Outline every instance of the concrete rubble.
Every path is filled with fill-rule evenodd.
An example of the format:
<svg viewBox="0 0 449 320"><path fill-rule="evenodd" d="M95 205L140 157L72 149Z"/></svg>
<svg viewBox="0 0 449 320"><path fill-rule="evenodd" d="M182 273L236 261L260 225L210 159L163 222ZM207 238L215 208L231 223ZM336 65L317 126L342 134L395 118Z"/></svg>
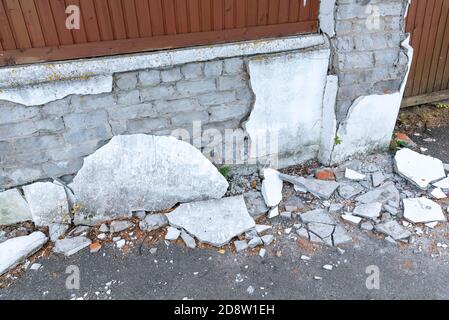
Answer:
<svg viewBox="0 0 449 320"><path fill-rule="evenodd" d="M228 243L232 238L241 234L255 227L254 219L249 214L242 196L226 198L182 204L177 209L166 215L171 226L184 229L199 240L204 243L210 244L214 246L220 247Z"/></svg>
<svg viewBox="0 0 449 320"><path fill-rule="evenodd" d="M32 219L31 211L27 203L23 197L17 189L12 189L0 193L0 225L8 225L29 220L33 220Z"/></svg>
<svg viewBox="0 0 449 320"><path fill-rule="evenodd" d="M0 244L0 276L24 261L27 258L35 253L42 248L44 244L49 240L44 233L40 232L35 232L27 236L13 238L6 241Z"/></svg>
<svg viewBox="0 0 449 320"><path fill-rule="evenodd" d="M142 231L151 231L156 230L163 227L168 224L168 220L165 214L148 214L139 224L139 226Z"/></svg>
<svg viewBox="0 0 449 320"><path fill-rule="evenodd" d="M264 169L263 173L264 179L262 185L262 194L264 198L266 205L271 208L275 207L279 204L282 199L282 193L283 183L279 176L279 172L275 170L271 169Z"/></svg>
<svg viewBox="0 0 449 320"><path fill-rule="evenodd" d="M404 218L413 223L425 223L439 221L446 221L446 217L443 213L441 206L433 201L423 197L421 198L412 198L403 200L404 210Z"/></svg>
<svg viewBox="0 0 449 320"><path fill-rule="evenodd" d="M79 237L67 238L56 241L53 250L56 253L62 254L66 256L70 256L89 246L92 242L91 240L87 238L82 236L77 236Z"/></svg>

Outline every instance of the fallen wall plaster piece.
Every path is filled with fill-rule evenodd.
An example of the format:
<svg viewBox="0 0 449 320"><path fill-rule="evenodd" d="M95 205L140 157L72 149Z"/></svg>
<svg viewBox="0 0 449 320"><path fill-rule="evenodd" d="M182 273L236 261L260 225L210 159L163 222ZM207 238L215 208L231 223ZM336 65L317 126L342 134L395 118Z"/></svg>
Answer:
<svg viewBox="0 0 449 320"><path fill-rule="evenodd" d="M248 120L244 126L251 138L251 147L249 153L250 158L259 159L275 155L279 157L278 167L283 167L292 163L304 161L316 157L319 148L322 117L322 107L324 90L326 83L330 52L329 48L269 57L258 57L249 61L248 67L251 85L256 98L254 108Z"/></svg>
<svg viewBox="0 0 449 320"><path fill-rule="evenodd" d="M113 79L112 75L102 76L89 77L85 79L81 79L65 81L56 81L43 83L24 87L4 89L0 90L0 100L5 100L21 104L27 106L35 106L44 104L61 99L72 94L87 95L104 93L113 91L112 90Z"/></svg>
<svg viewBox="0 0 449 320"><path fill-rule="evenodd" d="M337 127L337 122L335 110L336 101L338 90L338 77L334 75L327 76L327 81L323 101L323 112L321 133L320 148L318 158L320 162L326 165L330 165L332 152L334 146Z"/></svg>
<svg viewBox="0 0 449 320"><path fill-rule="evenodd" d="M401 103L411 65L413 54L413 49L409 44L410 36L402 43L402 47L407 50L407 55L409 60L407 73L405 75L404 80L399 91L392 94L364 96L357 99L350 108L346 119L341 123L337 132L337 137L340 143L335 145L333 150L331 162L335 164L341 162L354 155L370 153L379 149L383 149L387 148L391 140Z"/></svg>

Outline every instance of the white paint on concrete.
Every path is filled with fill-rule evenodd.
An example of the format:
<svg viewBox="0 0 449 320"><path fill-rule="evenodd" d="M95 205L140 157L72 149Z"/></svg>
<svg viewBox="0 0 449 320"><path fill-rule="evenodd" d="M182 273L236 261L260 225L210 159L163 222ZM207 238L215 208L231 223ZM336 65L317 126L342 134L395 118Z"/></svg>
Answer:
<svg viewBox="0 0 449 320"><path fill-rule="evenodd" d="M331 38L335 36L335 8L336 0L322 0L324 1L320 1L319 18L320 29Z"/></svg>
<svg viewBox="0 0 449 320"><path fill-rule="evenodd" d="M274 153L281 158L300 159L304 161L317 156L321 137L322 110L324 90L327 80L327 73L330 53L329 49L316 50L272 56L258 57L250 60L248 66L251 86L256 98L255 104L249 119L244 126L250 136L251 146L248 156L253 159L273 156ZM277 146L276 150L270 147L273 137L277 137ZM279 166L283 167L281 159Z"/></svg>
<svg viewBox="0 0 449 320"><path fill-rule="evenodd" d="M402 47L407 50L407 55L409 60L408 69L399 92L391 94L363 96L357 99L350 108L346 119L341 123L337 132L338 140L342 142L335 146L332 155L332 163L339 163L354 155L361 154L366 154L379 149L386 149L390 143L396 122L411 65L413 54L413 50L409 43L410 36L402 43Z"/></svg>
<svg viewBox="0 0 449 320"><path fill-rule="evenodd" d="M325 165L330 165L331 161L331 157L335 141L336 132L337 128L337 122L335 110L337 94L338 92L338 76L332 75L328 75L323 100L322 125L321 130L320 147L318 156L318 160ZM325 0L320 3L326 2Z"/></svg>
<svg viewBox="0 0 449 320"><path fill-rule="evenodd" d="M42 105L52 101L58 100L73 94L84 95L98 94L112 91L113 80L111 75L88 77L85 79L79 79L41 83L19 87L0 89L0 100L5 100L21 104L27 106L31 106Z"/></svg>
<svg viewBox="0 0 449 320"><path fill-rule="evenodd" d="M193 62L199 62L218 59L261 54L268 54L303 49L325 44L323 35L313 34L264 40L250 41L210 46L194 47L190 48L125 55L121 55L104 58L83 59L71 61L36 64L21 66L0 68L0 88L14 87L46 82L60 81L100 75L110 75L117 73L144 69L161 68Z"/></svg>

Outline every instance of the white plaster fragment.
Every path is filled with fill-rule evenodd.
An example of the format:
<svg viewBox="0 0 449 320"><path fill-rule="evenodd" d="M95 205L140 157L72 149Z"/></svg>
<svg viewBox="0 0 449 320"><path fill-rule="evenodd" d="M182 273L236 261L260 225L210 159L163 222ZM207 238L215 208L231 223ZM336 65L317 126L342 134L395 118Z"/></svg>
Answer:
<svg viewBox="0 0 449 320"><path fill-rule="evenodd" d="M447 189L445 190L449 189L449 177L447 177L435 183L433 183L433 186L438 187L436 188Z"/></svg>
<svg viewBox="0 0 449 320"><path fill-rule="evenodd" d="M367 176L351 169L347 168L346 167L345 174L345 178L351 180L356 181L360 181L365 179L366 177Z"/></svg>
<svg viewBox="0 0 449 320"><path fill-rule="evenodd" d="M279 167L308 160L317 156L320 142L324 88L326 84L330 50L325 49L265 57L257 57L249 61L248 67L251 85L256 98L253 110L248 120L244 126L250 136L251 144L249 154L250 158L257 159L267 157L279 156Z"/></svg>
<svg viewBox="0 0 449 320"><path fill-rule="evenodd" d="M446 221L445 215L443 213L441 206L433 201L423 197L420 198L409 198L403 200L404 210L404 218L413 223L425 223L439 221Z"/></svg>
<svg viewBox="0 0 449 320"><path fill-rule="evenodd" d="M112 91L112 86L113 80L111 75L104 76L89 77L86 79L76 79L64 81L54 81L15 88L7 88L0 90L0 100L5 100L24 105L29 106L43 105L49 102L58 100L73 94L84 95L88 95L104 93Z"/></svg>
<svg viewBox="0 0 449 320"><path fill-rule="evenodd" d="M280 203L282 199L282 195L283 181L279 177L279 172L275 170L267 168L269 169L264 169L263 173L264 179L262 185L262 194L264 198L265 202L268 207L275 207Z"/></svg>
<svg viewBox="0 0 449 320"><path fill-rule="evenodd" d="M32 220L32 217L30 209L27 203L23 197L17 189L12 189L0 193L0 225L8 225L30 220Z"/></svg>
<svg viewBox="0 0 449 320"><path fill-rule="evenodd" d="M355 216L347 214L345 214L341 216L342 219L353 224L358 225L362 220L362 218Z"/></svg>

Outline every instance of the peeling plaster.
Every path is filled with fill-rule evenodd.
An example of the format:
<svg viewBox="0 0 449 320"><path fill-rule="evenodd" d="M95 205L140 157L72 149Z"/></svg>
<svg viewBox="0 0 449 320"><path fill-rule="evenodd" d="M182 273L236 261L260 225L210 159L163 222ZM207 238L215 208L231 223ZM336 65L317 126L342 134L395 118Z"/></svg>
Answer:
<svg viewBox="0 0 449 320"><path fill-rule="evenodd" d="M401 45L407 51L408 63L408 69L403 82L399 91L393 94L364 96L357 99L350 108L346 119L340 124L337 135L342 141L340 145L335 145L331 161L333 163L339 163L354 155L369 153L376 150L387 148L391 140L397 118L405 89L412 62L413 52L413 48L409 45L410 35Z"/></svg>
<svg viewBox="0 0 449 320"><path fill-rule="evenodd" d="M38 83L68 80L101 75L111 75L115 73L126 72L137 70L169 67L194 62L202 62L217 59L263 54L277 53L308 48L325 44L323 35L313 34L273 39L253 41L179 49L136 54L124 55L102 58L82 59L71 61L59 62L0 68L0 88L18 87L28 85L33 85Z"/></svg>
<svg viewBox="0 0 449 320"><path fill-rule="evenodd" d="M319 18L320 28L328 37L333 38L335 35L335 10L336 0L321 0L320 3Z"/></svg>
<svg viewBox="0 0 449 320"><path fill-rule="evenodd" d="M249 135L251 142L251 146L249 154L250 159L272 157L275 153L279 158L278 166L283 167L308 160L316 157L319 149L321 131L323 96L326 83L330 49L324 49L286 54L279 56L261 57L250 60L248 66L251 86L255 95L255 102L253 110L244 126Z"/></svg>
<svg viewBox="0 0 449 320"><path fill-rule="evenodd" d="M321 133L320 148L318 156L318 160L325 165L329 165L331 162L331 157L334 146L336 136L337 124L336 114L335 109L338 90L338 77L334 75L328 75L323 100L323 109L322 124Z"/></svg>
<svg viewBox="0 0 449 320"><path fill-rule="evenodd" d="M52 101L58 100L73 94L85 95L105 93L112 91L113 79L111 75L105 75L107 76L86 77L85 79L81 79L66 81L61 81L49 82L16 88L0 89L0 100L5 100L21 104L27 106L31 106L42 105Z"/></svg>

